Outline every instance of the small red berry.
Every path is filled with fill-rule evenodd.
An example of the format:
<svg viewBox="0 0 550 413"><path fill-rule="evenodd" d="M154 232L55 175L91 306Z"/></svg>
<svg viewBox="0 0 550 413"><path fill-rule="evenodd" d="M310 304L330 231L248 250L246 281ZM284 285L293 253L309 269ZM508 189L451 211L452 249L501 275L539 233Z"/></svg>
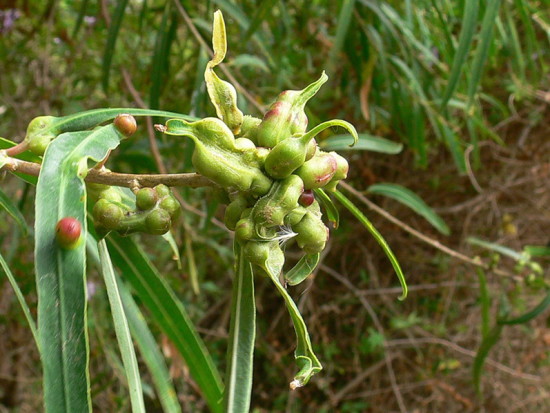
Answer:
<svg viewBox="0 0 550 413"><path fill-rule="evenodd" d="M314 194L312 190L305 190L300 196L298 201L300 205L304 206L305 207L309 206L314 203L315 198Z"/></svg>
<svg viewBox="0 0 550 413"><path fill-rule="evenodd" d="M61 248L68 249L74 248L76 246L81 235L81 224L76 218L72 217L65 217L58 222L56 226L56 239L58 244Z"/></svg>
<svg viewBox="0 0 550 413"><path fill-rule="evenodd" d="M128 114L120 114L115 118L114 123L115 127L124 135L128 137L132 135L136 132L137 128L137 124L135 119L132 115Z"/></svg>

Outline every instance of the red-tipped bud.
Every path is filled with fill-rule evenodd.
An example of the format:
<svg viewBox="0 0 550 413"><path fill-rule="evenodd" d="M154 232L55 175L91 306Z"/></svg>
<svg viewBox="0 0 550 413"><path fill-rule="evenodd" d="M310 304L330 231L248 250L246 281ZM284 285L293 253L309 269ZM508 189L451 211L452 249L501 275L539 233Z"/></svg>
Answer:
<svg viewBox="0 0 550 413"><path fill-rule="evenodd" d="M58 222L56 226L56 239L59 246L64 249L72 249L77 245L81 235L81 224L76 218L72 217L65 217Z"/></svg>
<svg viewBox="0 0 550 413"><path fill-rule="evenodd" d="M301 206L307 207L311 205L315 201L315 197L313 191L311 190L305 190L300 196L298 201Z"/></svg>
<svg viewBox="0 0 550 413"><path fill-rule="evenodd" d="M115 127L125 136L129 137L135 133L137 129L137 123L135 119L132 115L128 114L120 114L115 118L114 123Z"/></svg>

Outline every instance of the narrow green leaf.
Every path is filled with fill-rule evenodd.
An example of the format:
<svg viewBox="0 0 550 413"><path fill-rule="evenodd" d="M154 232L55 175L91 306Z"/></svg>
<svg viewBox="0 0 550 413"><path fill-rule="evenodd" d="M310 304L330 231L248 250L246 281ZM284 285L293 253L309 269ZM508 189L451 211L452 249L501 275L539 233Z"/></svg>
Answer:
<svg viewBox="0 0 550 413"><path fill-rule="evenodd" d="M481 327L482 339L488 336L490 328L490 314L491 300L487 286L487 282L484 270L480 268L475 268L478 275L479 287L480 294L481 314L482 323Z"/></svg>
<svg viewBox="0 0 550 413"><path fill-rule="evenodd" d="M28 306L26 302L23 294L19 287L16 279L10 269L8 265L2 255L0 253L0 265L3 269L15 293L17 299L28 323L32 334L38 348L40 349L39 342L39 338L35 322L31 314L30 308Z"/></svg>
<svg viewBox="0 0 550 413"><path fill-rule="evenodd" d="M490 45L491 45L493 29L496 17L498 13L501 4L501 0L489 0L487 4L482 22L480 37L480 41L476 51L470 72L471 76L469 80L467 93L468 97L469 107L473 105L474 96L482 75L483 67L487 58Z"/></svg>
<svg viewBox="0 0 550 413"><path fill-rule="evenodd" d="M497 324L506 325L523 324L528 322L535 318L545 311L550 305L550 290L548 290L547 295L543 298L541 302L531 310L518 317L510 319L499 319Z"/></svg>
<svg viewBox="0 0 550 413"><path fill-rule="evenodd" d="M86 13L89 0L82 0L80 8L75 24L72 34L72 38L75 39L78 34L80 28L84 19Z"/></svg>
<svg viewBox="0 0 550 413"><path fill-rule="evenodd" d="M66 413L91 411L89 391L88 350L86 311L85 273L86 264L85 242L78 242L73 249L62 249L55 240L56 226L61 218L72 217L78 220L82 226L81 234L87 234L85 178L88 158L98 161L104 158L109 151L117 147L123 137L111 124L92 131L66 133L61 135L50 144L45 153L36 191L35 248L35 257L38 303L38 328L44 376L43 380L45 412Z"/></svg>
<svg viewBox="0 0 550 413"><path fill-rule="evenodd" d="M328 151L359 150L364 150L390 154L397 154L401 152L403 148L403 144L394 142L384 138L367 134L358 134L358 142L353 147L349 147L349 135L335 135L321 141L319 145L323 150Z"/></svg>
<svg viewBox="0 0 550 413"><path fill-rule="evenodd" d="M250 403L252 388L253 368L253 358L256 324L256 314L254 292L254 279L250 263L245 259L241 248L235 244L235 250L237 258L235 277L233 283L231 317L227 358L227 368L225 380L226 385L224 393L224 412L229 413L246 413L250 411Z"/></svg>
<svg viewBox="0 0 550 413"><path fill-rule="evenodd" d="M330 222L333 224L335 229L337 229L339 225L339 214L338 210L330 197L326 193L323 189L319 188L314 190L315 194L319 202L324 209L328 220Z"/></svg>
<svg viewBox="0 0 550 413"><path fill-rule="evenodd" d="M320 253L314 254L307 254L301 257L297 264L290 270L284 274L285 282L289 285L294 286L299 284L305 280L314 271L318 264L320 259Z"/></svg>
<svg viewBox="0 0 550 413"><path fill-rule="evenodd" d="M441 108L444 109L452 96L456 88L461 74L466 62L468 53L471 47L472 42L476 27L480 0L465 0L464 12L461 25L461 32L459 38L459 43L453 61L451 71L445 92L443 94Z"/></svg>
<svg viewBox="0 0 550 413"><path fill-rule="evenodd" d="M157 392L159 400L163 408L165 413L177 413L182 411L165 361L158 344L148 326L144 317L126 285L117 276L117 282L124 309L132 335L147 367L151 375L152 380Z"/></svg>
<svg viewBox="0 0 550 413"><path fill-rule="evenodd" d="M391 249L383 237L367 218L351 201L340 192L337 190L333 193L337 200L357 218L365 227L378 243L386 254L392 265L400 282L402 289L402 294L399 298L399 300L404 300L408 294L408 290L405 278L398 261Z"/></svg>
<svg viewBox="0 0 550 413"><path fill-rule="evenodd" d="M222 381L212 359L183 306L167 283L162 278L141 248L129 238L124 238L112 233L106 238L114 264L122 271L125 280L132 286L141 302L148 308L154 321L163 332L173 343L188 366L190 374L198 385L207 404L212 412L219 413L223 411L221 402L223 398Z"/></svg>
<svg viewBox="0 0 550 413"><path fill-rule="evenodd" d="M498 324L493 327L483 339L477 352L473 362L472 371L473 383L476 390L478 394L481 394L481 375L484 364L487 357L492 347L499 341L502 331L503 326Z"/></svg>
<svg viewBox="0 0 550 413"><path fill-rule="evenodd" d="M295 352L295 357L299 370L290 384L292 390L307 384L311 377L321 370L322 366L314 352L306 325L299 310L291 297L280 281L279 277L281 273L284 262L284 256L278 247L271 250L275 252L268 257L262 268L275 285L278 291L284 300L295 330L297 340L297 344Z"/></svg>
<svg viewBox="0 0 550 413"><path fill-rule="evenodd" d="M115 50L116 42L125 12L128 0L118 0L111 22L107 36L107 41L103 57L102 72L103 72L102 79L102 83L105 93L108 93L110 73L111 63L112 65L112 59L115 54Z"/></svg>
<svg viewBox="0 0 550 413"><path fill-rule="evenodd" d="M431 208L416 194L410 190L400 185L390 183L372 184L367 190L367 192L373 194L382 195L394 199L410 208L415 212L423 217L440 232L445 235L450 235L450 229L439 215Z"/></svg>
<svg viewBox="0 0 550 413"><path fill-rule="evenodd" d="M141 383L137 360L126 316L114 271L107 247L105 239L101 239L98 244L100 262L108 296L116 335L125 371L130 393L130 399L132 407L132 412L137 413L145 412L145 408Z"/></svg>
<svg viewBox="0 0 550 413"><path fill-rule="evenodd" d="M475 237L469 237L465 240L473 245L475 245L494 251L498 253L509 257L519 262L524 260L527 258L525 253L521 253L507 247L505 247L499 244L488 242Z"/></svg>
<svg viewBox="0 0 550 413"><path fill-rule="evenodd" d="M254 8L256 9L253 17L246 31L241 39L241 44L246 44L250 38L258 29L262 23L267 17L272 15L274 9L279 0L264 0L257 6Z"/></svg>
<svg viewBox="0 0 550 413"><path fill-rule="evenodd" d="M5 210L15 221L21 229L25 235L28 233L27 226L25 219L17 207L11 199L0 189L0 210Z"/></svg>
<svg viewBox="0 0 550 413"><path fill-rule="evenodd" d="M340 50L341 50L348 32L353 11L355 4L355 0L344 0L340 2L341 6L336 27L337 29L335 38L331 49L329 53L328 64L328 69L329 73L335 65L339 57Z"/></svg>
<svg viewBox="0 0 550 413"><path fill-rule="evenodd" d="M531 245L527 245L524 247L524 251L528 254L533 257L550 257L550 246L541 246Z"/></svg>
<svg viewBox="0 0 550 413"><path fill-rule="evenodd" d="M169 64L170 50L175 30L177 26L177 20L172 12L172 2L166 2L165 8L160 26L157 31L154 51L151 60L151 85L149 95L149 107L156 110L160 105L160 97L163 85L165 84L165 79L169 70ZM173 16L169 25L168 20L171 14Z"/></svg>

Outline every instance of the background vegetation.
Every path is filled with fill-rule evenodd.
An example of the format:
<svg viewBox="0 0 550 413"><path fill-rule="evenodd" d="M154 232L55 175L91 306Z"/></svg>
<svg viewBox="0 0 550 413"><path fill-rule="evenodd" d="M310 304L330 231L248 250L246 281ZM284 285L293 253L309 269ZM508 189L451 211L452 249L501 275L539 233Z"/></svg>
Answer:
<svg viewBox="0 0 550 413"><path fill-rule="evenodd" d="M257 285L258 323L253 405L257 412L372 411L545 411L550 409L548 312L542 307L531 322L496 328L503 311L514 317L533 308L545 297L548 284L548 252L543 248L550 240L550 111L550 12L547 0L287 1L204 1L134 0L100 1L25 0L0 3L0 136L18 141L24 137L26 126L33 117L45 114L60 115L101 107L150 107L202 117L214 114L203 84L203 69L209 58L212 13L222 8L227 23L229 51L224 71L239 83L239 103L244 112L260 115L281 90L302 88L326 70L331 79L308 106L311 126L323 119L342 118L352 122L360 132L404 144L401 153L392 155L358 150L342 152L352 163L349 182L369 205L356 198L397 254L411 287L408 300L398 303L399 288L389 262L369 235L344 213L317 272L304 286L291 290L307 322L324 369L308 386L293 393L286 389L293 372L293 334L282 302L267 282ZM174 234L183 260L179 269L169 248L144 235L139 242L178 294L223 372L233 263L230 236L217 221L223 216L215 193L205 190L180 190L186 212ZM1 276L0 293L0 411L30 412L41 409L41 372L32 337L7 279ZM93 401L96 411L129 411L129 402L110 320L94 316L109 305L97 271L93 264L89 280ZM121 146L108 165L111 170L141 172L190 171L190 143L153 136L152 123L141 122L139 134ZM26 235L2 211L0 247L32 308L36 305L31 233ZM444 219L451 233L443 236L421 217L395 200L366 191L371 185L388 181L413 190ZM156 340L170 361L170 372L185 412L207 409L170 341L156 330ZM32 228L34 187L6 175L1 188L13 196ZM160 411L160 404L151 387L146 386L148 411ZM372 210L372 202L409 227L391 221ZM489 265L484 268L472 260L479 255ZM491 243L467 242L471 236Z"/></svg>

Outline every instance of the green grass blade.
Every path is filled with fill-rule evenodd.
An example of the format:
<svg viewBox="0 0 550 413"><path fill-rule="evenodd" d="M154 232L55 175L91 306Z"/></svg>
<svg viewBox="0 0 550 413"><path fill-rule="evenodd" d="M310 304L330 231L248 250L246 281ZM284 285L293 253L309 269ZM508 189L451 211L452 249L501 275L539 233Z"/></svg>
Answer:
<svg viewBox="0 0 550 413"><path fill-rule="evenodd" d="M445 108L449 100L453 95L458 84L459 79L466 62L468 53L471 47L477 23L479 7L479 0L465 0L464 12L461 25L461 30L459 38L459 43L453 61L451 71L445 92L444 91L441 105L441 109Z"/></svg>
<svg viewBox="0 0 550 413"><path fill-rule="evenodd" d="M477 352L473 362L472 371L472 377L474 386L478 394L481 394L481 375L484 364L487 357L490 351L495 344L499 341L502 331L503 325L495 325L483 339Z"/></svg>
<svg viewBox="0 0 550 413"><path fill-rule="evenodd" d="M481 308L481 317L482 321L481 328L481 335L483 339L488 336L490 329L490 312L491 300L488 289L487 284L486 276L484 270L480 268L475 268L478 275L480 300Z"/></svg>
<svg viewBox="0 0 550 413"><path fill-rule="evenodd" d="M114 263L121 271L125 280L132 286L141 302L148 308L154 321L173 343L188 366L190 374L201 390L203 396L211 411L215 413L222 413L222 408L223 388L221 379L213 361L205 345L195 329L181 302L177 298L174 292L164 280L142 250L129 238L124 238L112 233L107 240L112 258Z"/></svg>
<svg viewBox="0 0 550 413"><path fill-rule="evenodd" d="M480 40L474 58L470 72L471 76L469 80L467 93L468 97L468 105L470 108L473 104L474 97L482 75L483 67L487 59L489 48L491 44L494 24L497 15L501 4L501 0L489 0L483 17L480 35Z"/></svg>
<svg viewBox="0 0 550 413"><path fill-rule="evenodd" d="M115 331L124 367L130 393L130 399L133 413L138 413L145 412L141 382L137 360L126 316L113 267L111 261L105 239L98 242L100 262L111 309Z"/></svg>
<svg viewBox="0 0 550 413"><path fill-rule="evenodd" d="M224 412L229 413L248 413L250 409L250 403L252 388L253 368L253 354L254 350L256 314L254 292L254 279L250 263L245 259L242 250L236 245L237 258L235 278L233 282L233 288L230 329L227 357L227 368L225 380L226 385L224 393Z"/></svg>
<svg viewBox="0 0 550 413"><path fill-rule="evenodd" d="M360 223L364 226L375 239L384 251L391 263L402 287L402 293L398 300L404 300L408 293L408 289L405 278L398 261L394 254L385 240L379 232L362 212L345 196L338 190L334 192L335 198L358 219Z"/></svg>
<svg viewBox="0 0 550 413"><path fill-rule="evenodd" d="M518 317L510 319L504 319L498 320L498 324L506 325L523 324L528 322L535 318L545 311L550 305L550 290L548 290L546 295L540 303L531 310Z"/></svg>
<svg viewBox="0 0 550 413"><path fill-rule="evenodd" d="M367 134L358 134L358 142L352 147L349 146L349 135L336 135L321 141L319 145L324 151L363 150L372 151L381 153L392 154L397 154L401 152L403 148L403 144L394 142L384 138Z"/></svg>
<svg viewBox="0 0 550 413"><path fill-rule="evenodd" d="M117 283L124 308L131 332L136 344L149 371L160 402L165 413L178 413L182 411L165 361L157 343L146 322L138 306L135 302L128 288L117 276Z"/></svg>
<svg viewBox="0 0 550 413"><path fill-rule="evenodd" d="M111 22L107 36L107 40L102 63L102 83L105 93L108 93L110 74L110 70L113 56L115 55L115 50L116 42L125 12L128 0L118 0Z"/></svg>
<svg viewBox="0 0 550 413"><path fill-rule="evenodd" d="M39 341L38 334L35 322L31 314L30 308L28 306L26 302L23 294L19 287L18 283L10 269L8 265L0 253L0 265L3 269L15 293L17 299L26 318L33 336L38 348L39 348Z"/></svg>
<svg viewBox="0 0 550 413"><path fill-rule="evenodd" d="M367 192L373 194L382 195L393 199L405 205L424 218L441 233L445 235L450 235L450 229L440 216L431 208L416 194L410 190L400 185L390 183L372 184L367 190Z"/></svg>
<svg viewBox="0 0 550 413"><path fill-rule="evenodd" d="M79 12L75 24L72 34L72 38L75 39L78 34L80 28L84 19L86 13L89 0L82 0Z"/></svg>
<svg viewBox="0 0 550 413"><path fill-rule="evenodd" d="M0 189L0 210L5 210L15 221L21 229L26 236L28 231L27 226L25 219L17 207L9 197Z"/></svg>
<svg viewBox="0 0 550 413"><path fill-rule="evenodd" d="M151 60L151 84L149 98L149 107L153 109L159 108L160 104L160 97L162 89L169 71L169 62L170 50L174 37L174 33L177 26L177 20L172 12L172 2L166 2L166 4L161 23L157 32L154 51ZM171 22L169 24L169 18L172 14Z"/></svg>
<svg viewBox="0 0 550 413"><path fill-rule="evenodd" d="M355 4L355 0L344 0L339 3L341 3L341 7L336 26L337 28L336 35L331 49L329 53L327 71L331 72L336 65L341 50L344 44L345 39L347 35L351 20L353 11Z"/></svg>
<svg viewBox="0 0 550 413"><path fill-rule="evenodd" d="M75 217L82 225L82 234L87 234L85 177L88 158L98 161L104 158L109 151L117 147L122 137L114 126L110 124L92 131L66 133L61 135L49 145L44 156L41 171L36 188L35 259L38 301L38 329L44 376L43 380L45 412L66 413L91 411L88 365L88 349L85 280L86 259L85 242L80 242L72 249L61 249L55 239L55 226L62 217Z"/></svg>

